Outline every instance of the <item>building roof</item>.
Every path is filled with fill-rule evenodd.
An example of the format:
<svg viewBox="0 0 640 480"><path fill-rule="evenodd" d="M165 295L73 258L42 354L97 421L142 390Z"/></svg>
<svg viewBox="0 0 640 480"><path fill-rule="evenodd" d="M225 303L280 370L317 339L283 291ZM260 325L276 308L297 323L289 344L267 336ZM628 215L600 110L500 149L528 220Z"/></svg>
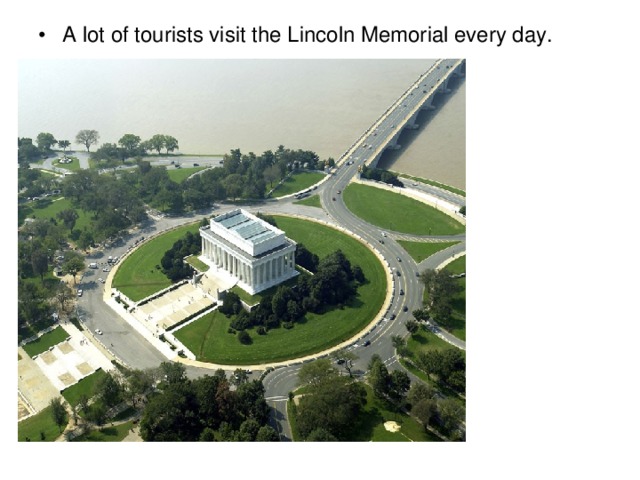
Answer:
<svg viewBox="0 0 640 480"><path fill-rule="evenodd" d="M256 256L267 251L275 248L282 244L286 244L287 242L284 232L242 209L237 209L232 211L218 216L212 219L210 223L211 231L233 243L251 255Z"/></svg>

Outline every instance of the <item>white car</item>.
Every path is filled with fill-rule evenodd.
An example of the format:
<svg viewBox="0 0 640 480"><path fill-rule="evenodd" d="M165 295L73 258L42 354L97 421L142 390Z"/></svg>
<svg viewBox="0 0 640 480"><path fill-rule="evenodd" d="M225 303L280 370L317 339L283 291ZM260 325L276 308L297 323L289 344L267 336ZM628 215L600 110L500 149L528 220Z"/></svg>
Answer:
<svg viewBox="0 0 640 480"><path fill-rule="evenodd" d="M104 272L108 272L111 270L107 267L105 267L101 270Z"/></svg>
<svg viewBox="0 0 640 480"><path fill-rule="evenodd" d="M78 289L77 294L78 297L82 297L83 293L83 290L82 289Z"/></svg>
<svg viewBox="0 0 640 480"><path fill-rule="evenodd" d="M98 279L100 283L104 284L105 282L106 281L102 278L100 278Z"/></svg>
<svg viewBox="0 0 640 480"><path fill-rule="evenodd" d="M98 335L102 335L103 333L100 329L96 329L95 331Z"/></svg>

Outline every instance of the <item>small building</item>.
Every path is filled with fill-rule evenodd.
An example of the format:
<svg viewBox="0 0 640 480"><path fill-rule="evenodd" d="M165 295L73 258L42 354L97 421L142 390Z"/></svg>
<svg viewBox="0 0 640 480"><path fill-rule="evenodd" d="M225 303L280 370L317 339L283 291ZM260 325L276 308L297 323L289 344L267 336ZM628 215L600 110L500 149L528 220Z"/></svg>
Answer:
<svg viewBox="0 0 640 480"><path fill-rule="evenodd" d="M279 284L298 275L295 266L295 255L296 243L285 236L284 232L242 209L237 209L211 219L209 226L200 227L202 246L202 260L219 270L223 270L236 279L239 286L250 294L254 294Z"/></svg>

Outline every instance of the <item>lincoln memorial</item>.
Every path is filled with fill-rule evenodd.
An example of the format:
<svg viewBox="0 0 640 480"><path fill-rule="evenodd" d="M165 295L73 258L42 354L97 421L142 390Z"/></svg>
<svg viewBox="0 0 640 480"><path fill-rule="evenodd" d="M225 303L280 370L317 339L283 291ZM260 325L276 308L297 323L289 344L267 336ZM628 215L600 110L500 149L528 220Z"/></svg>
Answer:
<svg viewBox="0 0 640 480"><path fill-rule="evenodd" d="M220 270L224 271L236 279L239 286L250 294L254 294L281 283L297 275L295 268L295 255L296 243L285 236L284 232L242 209L237 209L211 219L209 226L201 227L200 231L202 242L202 260Z"/></svg>

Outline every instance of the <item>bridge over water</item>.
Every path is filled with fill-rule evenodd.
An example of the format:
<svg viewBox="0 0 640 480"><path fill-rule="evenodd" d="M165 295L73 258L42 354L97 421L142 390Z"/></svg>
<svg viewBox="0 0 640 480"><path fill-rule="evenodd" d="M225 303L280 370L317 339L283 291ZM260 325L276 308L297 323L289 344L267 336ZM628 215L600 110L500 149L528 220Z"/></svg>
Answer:
<svg viewBox="0 0 640 480"><path fill-rule="evenodd" d="M435 62L432 67L419 77L347 150L340 158L338 164L352 162L358 165L364 164L375 167L385 149L389 148L394 149L400 148L397 141L404 128L417 129L416 119L421 110L433 108L433 101L436 93L446 93L450 91L447 87L449 80L454 76L464 76L466 71L464 59L440 59Z"/></svg>

